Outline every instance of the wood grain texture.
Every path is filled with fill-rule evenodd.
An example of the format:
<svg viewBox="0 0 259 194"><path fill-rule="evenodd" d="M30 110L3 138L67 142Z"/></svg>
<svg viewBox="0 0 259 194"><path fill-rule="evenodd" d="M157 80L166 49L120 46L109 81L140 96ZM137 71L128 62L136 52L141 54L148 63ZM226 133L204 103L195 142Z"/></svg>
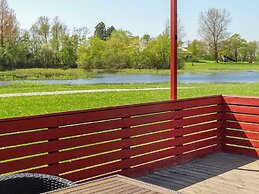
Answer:
<svg viewBox="0 0 259 194"><path fill-rule="evenodd" d="M88 194L92 193L101 194L105 194L126 193L130 194L129 193L133 194L134 193L139 194L143 193L148 194L171 194L176 193L175 191L163 188L155 185L147 184L147 183L136 180L121 176L113 176L102 179L100 179L86 183L71 187L72 188L63 189L59 191L54 191L49 193L56 194L81 194Z"/></svg>
<svg viewBox="0 0 259 194"><path fill-rule="evenodd" d="M259 160L257 159L239 155L235 155L224 153L216 153L218 154L211 155L201 159L184 164L154 172L152 173L138 178L139 180L158 185L167 188L179 191L186 194L206 194L210 193L219 194L225 193L248 194L255 194L259 193L259 185L258 181L259 175Z"/></svg>
<svg viewBox="0 0 259 194"><path fill-rule="evenodd" d="M227 152L241 154L254 157L258 157L259 149L259 143L258 145L259 139L259 98L239 97L235 97L223 96L224 102L225 102L222 107L222 117L223 119L222 123L222 127L224 127L223 136L223 147L222 145L223 150Z"/></svg>

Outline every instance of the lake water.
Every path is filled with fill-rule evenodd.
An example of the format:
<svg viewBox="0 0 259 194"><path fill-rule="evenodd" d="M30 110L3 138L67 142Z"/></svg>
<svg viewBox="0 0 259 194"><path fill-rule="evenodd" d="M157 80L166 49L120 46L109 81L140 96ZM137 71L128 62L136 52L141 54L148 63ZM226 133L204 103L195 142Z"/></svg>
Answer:
<svg viewBox="0 0 259 194"><path fill-rule="evenodd" d="M158 83L169 82L171 76L167 75L147 74L130 74L132 75L124 74L104 74L97 78L89 79L67 80L44 80L30 81L38 83L59 84L68 84L72 85L91 84L100 84L107 83L111 84L116 83ZM241 72L239 73L225 73L203 74L189 74L187 73L178 75L178 81L184 83L254 83L259 82L259 72ZM5 85L11 82L7 81L0 81L0 85Z"/></svg>

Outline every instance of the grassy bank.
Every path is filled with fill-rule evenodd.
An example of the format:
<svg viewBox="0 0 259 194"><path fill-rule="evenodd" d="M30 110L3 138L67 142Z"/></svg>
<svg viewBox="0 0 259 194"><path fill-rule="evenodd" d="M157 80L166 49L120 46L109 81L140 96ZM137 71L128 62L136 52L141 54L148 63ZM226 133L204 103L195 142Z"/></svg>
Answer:
<svg viewBox="0 0 259 194"><path fill-rule="evenodd" d="M46 96L22 97L0 98L0 118L14 117L19 116L43 114L63 111L78 110L111 106L130 104L149 102L167 100L169 99L169 90L164 90L160 91L144 91L122 92L95 93L66 95ZM254 96L259 96L259 84L180 84L179 95L180 98L185 98L220 94L231 95ZM81 88L66 86L56 86L55 91L67 89L85 89L118 88L136 88L159 87L169 87L169 84L137 84L121 85L91 85L77 86ZM34 91L38 86L38 91L54 91L49 86L45 86L41 89L41 87L36 85L33 87L28 87L26 92ZM16 85L16 91L26 90L22 87L20 88ZM1 93L10 93L6 90L1 90Z"/></svg>
<svg viewBox="0 0 259 194"><path fill-rule="evenodd" d="M20 69L4 71L0 71L0 79L1 81L10 80L66 80L71 79L88 78L97 77L99 73L98 71L88 72L82 69L50 69L46 68L44 69L37 68L33 69Z"/></svg>
<svg viewBox="0 0 259 194"><path fill-rule="evenodd" d="M18 70L4 71L0 71L0 81L11 80L64 80L86 78L91 78L100 76L100 74L105 73L110 73L131 74L169 74L170 70L165 70L143 69L128 69L113 71L97 70L93 70L90 72L80 69L16 69ZM254 71L259 71L259 64L237 63L219 63L219 64L209 61L198 63L186 63L184 70L179 70L179 73L208 73L227 72L231 72Z"/></svg>
<svg viewBox="0 0 259 194"><path fill-rule="evenodd" d="M259 64L240 63L216 63L212 61L202 61L204 62L196 63L186 63L185 66L184 70L180 70L179 72L186 73L208 73L227 72L235 72L254 71L259 71Z"/></svg>

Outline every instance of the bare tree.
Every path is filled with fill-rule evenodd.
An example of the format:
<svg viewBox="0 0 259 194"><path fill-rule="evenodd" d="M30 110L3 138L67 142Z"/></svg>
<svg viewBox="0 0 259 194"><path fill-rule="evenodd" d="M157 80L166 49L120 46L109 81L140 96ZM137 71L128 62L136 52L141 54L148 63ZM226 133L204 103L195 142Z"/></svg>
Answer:
<svg viewBox="0 0 259 194"><path fill-rule="evenodd" d="M178 40L180 40L182 42L185 35L185 31L184 26L183 26L180 18L178 16L177 21L177 34ZM163 34L167 34L170 35L170 26L171 28L170 24L170 20L168 19L166 22L164 32L163 30Z"/></svg>
<svg viewBox="0 0 259 194"><path fill-rule="evenodd" d="M221 42L225 40L228 36L227 28L231 21L231 17L229 12L225 9L221 9L211 8L206 11L201 13L200 16L199 22L200 26L199 28L199 32L201 36L209 46L213 52L215 61L218 63L219 59L219 49Z"/></svg>
<svg viewBox="0 0 259 194"><path fill-rule="evenodd" d="M83 43L83 42L87 37L90 33L90 30L86 27L82 27L80 28L74 28L73 31L73 35L77 37L80 45L81 44Z"/></svg>
<svg viewBox="0 0 259 194"><path fill-rule="evenodd" d="M9 8L9 7L6 0L0 0L0 46L3 47L9 42L10 44L10 41L15 41L19 33L19 29L15 14L13 9Z"/></svg>
<svg viewBox="0 0 259 194"><path fill-rule="evenodd" d="M49 18L45 16L40 16L42 17L39 17L37 21L34 25L34 27L36 30L36 32L41 39L42 42L44 43L48 43L50 35L51 29L50 19Z"/></svg>

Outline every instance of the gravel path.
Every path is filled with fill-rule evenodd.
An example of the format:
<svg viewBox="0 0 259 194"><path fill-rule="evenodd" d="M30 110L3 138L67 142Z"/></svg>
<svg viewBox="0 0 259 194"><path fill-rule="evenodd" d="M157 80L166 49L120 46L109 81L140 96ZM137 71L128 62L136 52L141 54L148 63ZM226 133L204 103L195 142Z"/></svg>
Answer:
<svg viewBox="0 0 259 194"><path fill-rule="evenodd" d="M27 96L25 97L32 96L40 96L57 95L72 94L89 93L98 93L115 92L122 92L139 91L149 91L166 90L170 90L170 88L145 88L143 89L105 89L87 90L76 90L66 91L48 92L39 92L21 93L1 94L0 93L0 98L20 97ZM190 89L190 87L180 87L177 89Z"/></svg>

